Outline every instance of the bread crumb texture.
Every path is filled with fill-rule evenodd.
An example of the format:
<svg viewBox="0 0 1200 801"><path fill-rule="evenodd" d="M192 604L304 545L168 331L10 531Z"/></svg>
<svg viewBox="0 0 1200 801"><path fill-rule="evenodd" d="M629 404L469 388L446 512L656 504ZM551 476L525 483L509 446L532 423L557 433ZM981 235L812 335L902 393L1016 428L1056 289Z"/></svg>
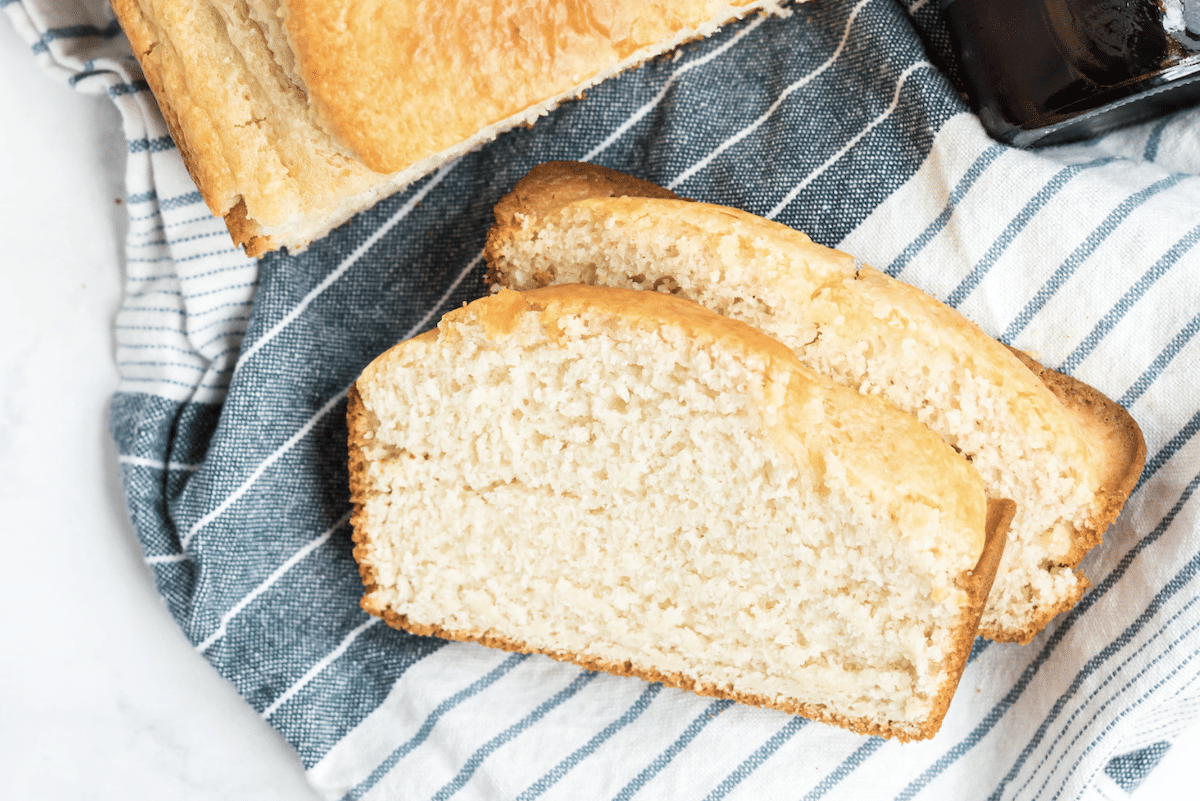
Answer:
<svg viewBox="0 0 1200 801"><path fill-rule="evenodd" d="M1013 353L956 312L923 293L783 225L731 208L684 201L648 184L591 165L551 164L535 168L496 208L497 221L486 247L492 282L515 289L576 282L670 293L756 327L785 343L807 367L863 394L881 399L928 425L978 469L990 497L1013 499L1018 506L1000 570L983 618L982 633L992 639L1027 642L1060 612L1074 605L1088 584L1074 568L1115 517L1141 469L1145 449L1136 425L1124 410L1090 388L1059 375L1060 398ZM1103 412L1105 433L1094 432L1097 412Z"/></svg>
<svg viewBox="0 0 1200 801"><path fill-rule="evenodd" d="M667 295L590 287L562 287L527 293L502 292L446 315L435 332L398 345L371 364L357 382L350 415L356 550L367 586L364 608L403 628L528 651L807 715L863 731L908 739L935 732L966 659L990 576L983 575L985 496L977 471L916 419L810 373L788 350L758 331Z"/></svg>

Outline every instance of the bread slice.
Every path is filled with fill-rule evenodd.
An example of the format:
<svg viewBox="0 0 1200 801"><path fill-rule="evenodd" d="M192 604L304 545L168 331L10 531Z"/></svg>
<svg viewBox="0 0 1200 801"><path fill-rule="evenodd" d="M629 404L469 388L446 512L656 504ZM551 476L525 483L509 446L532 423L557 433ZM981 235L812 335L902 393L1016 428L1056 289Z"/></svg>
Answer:
<svg viewBox="0 0 1200 801"><path fill-rule="evenodd" d="M788 345L812 370L915 415L971 460L983 477L990 497L1014 499L1018 508L999 574L983 618L982 634L994 640L1028 642L1057 614L1073 606L1089 584L1075 568L1118 514L1141 472L1146 450L1139 428L1126 411L1094 389L1007 349L958 313L916 289L860 263L849 255L815 244L801 232L735 209L686 201L657 186L593 165L554 163L535 168L497 205L486 251L493 283L515 289L578 282L670 292L755 326Z"/></svg>
<svg viewBox="0 0 1200 801"><path fill-rule="evenodd" d="M754 11L780 12L785 0L667 0L655 3L589 0L513 0L485 4L447 0L401 0L365 5L347 0L244 0L238 4L205 0L111 0L189 170L212 213L225 218L234 241L252 257L284 246L296 252L361 210L515 125L531 123L562 101L611 76L693 38L709 35L721 24Z"/></svg>
<svg viewBox="0 0 1200 801"><path fill-rule="evenodd" d="M807 371L786 347L752 328L675 297L627 290L576 286L488 296L444 316L437 329L396 346L375 360L357 380L348 411L355 553L366 587L363 608L402 630L553 656L584 666L795 713L872 734L916 740L936 733L968 656L1003 543L1011 501L988 505L976 470L916 419Z"/></svg>

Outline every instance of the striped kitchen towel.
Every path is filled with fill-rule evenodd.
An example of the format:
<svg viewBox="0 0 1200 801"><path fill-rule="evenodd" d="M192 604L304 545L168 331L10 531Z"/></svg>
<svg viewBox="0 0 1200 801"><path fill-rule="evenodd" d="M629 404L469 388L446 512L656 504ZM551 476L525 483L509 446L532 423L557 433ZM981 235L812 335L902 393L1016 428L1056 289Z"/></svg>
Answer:
<svg viewBox="0 0 1200 801"><path fill-rule="evenodd" d="M785 18L751 18L595 88L527 129L514 130L361 214L300 255L271 254L255 262L234 251L186 175L135 62L102 0L3 0L6 12L49 72L83 91L106 92L122 109L128 143L127 289L115 330L122 383L111 407L129 511L162 597L195 647L298 750L313 785L329 799L738 798L1058 799L1126 797L1200 709L1200 296L1200 110L1187 111L1079 144L1026 153L989 141L947 77L947 40L937 4L928 0L817 0ZM744 208L788 224L933 293L1002 339L1099 388L1133 411L1149 444L1145 472L1121 518L1082 566L1094 588L1027 646L978 643L941 732L931 741L905 745L552 661L400 633L363 614L348 528L345 398L355 376L380 351L435 324L442 313L484 293L481 251L493 204L534 164L551 159L588 159L655 181L690 197Z"/></svg>

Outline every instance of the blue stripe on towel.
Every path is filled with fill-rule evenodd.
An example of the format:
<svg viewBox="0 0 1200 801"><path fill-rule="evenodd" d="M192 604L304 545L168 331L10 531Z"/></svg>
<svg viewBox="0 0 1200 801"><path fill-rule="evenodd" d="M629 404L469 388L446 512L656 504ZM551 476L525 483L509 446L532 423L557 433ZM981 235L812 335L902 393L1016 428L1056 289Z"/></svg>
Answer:
<svg viewBox="0 0 1200 801"><path fill-rule="evenodd" d="M534 711L493 738L472 754L458 774L432 797L432 801L445 801L458 792L467 783L478 768L492 753L518 736L552 710L573 696L599 675L593 671L584 671L565 688L538 706Z"/></svg>
<svg viewBox="0 0 1200 801"><path fill-rule="evenodd" d="M574 751L528 788L516 797L515 801L531 801L544 793L584 760L591 755L618 732L638 718L654 700L662 689L662 685L656 682L648 685L631 706L619 717L595 735L584 745Z"/></svg>
<svg viewBox="0 0 1200 801"><path fill-rule="evenodd" d="M933 221L908 245L900 253L883 271L896 278L908 265L948 224L955 210L978 180L999 157L1007 150L998 144L993 144L984 150L973 162L951 192L943 209Z"/></svg>
<svg viewBox="0 0 1200 801"><path fill-rule="evenodd" d="M1029 200L1018 214L1008 224L993 244L967 275L947 297L946 304L954 307L959 306L980 283L1000 257L1033 219L1071 180L1086 170L1100 168L1112 163L1115 159L1110 156L1085 163L1069 165L1058 172Z"/></svg>
<svg viewBox="0 0 1200 801"><path fill-rule="evenodd" d="M1102 318L1077 347L1068 356L1058 368L1062 372L1070 373L1093 351L1098 344L1113 328L1137 303L1149 288L1172 268L1200 239L1200 226L1197 226L1182 237L1159 259L1143 275Z"/></svg>
<svg viewBox="0 0 1200 801"><path fill-rule="evenodd" d="M406 756L423 743L427 739L439 720L450 711L464 701L489 687L529 657L524 654L513 654L482 677L440 703L425 719L414 735L402 743L362 781L343 797L343 801L356 801L367 793Z"/></svg>
<svg viewBox="0 0 1200 801"><path fill-rule="evenodd" d="M1192 176L1187 174L1177 173L1160 180L1126 198L1086 238L1045 283L1012 322L1000 337L1002 341L1012 343L1036 315L1078 269L1081 264L1093 255L1097 248L1112 235L1129 216L1151 198Z"/></svg>
<svg viewBox="0 0 1200 801"><path fill-rule="evenodd" d="M653 760L614 797L614 801L627 801L635 795L689 745L702 730L733 703L731 701L719 700L711 704L695 718L673 743Z"/></svg>
<svg viewBox="0 0 1200 801"><path fill-rule="evenodd" d="M784 744L810 721L800 717L793 717L778 731L741 763L715 788L705 797L703 801L717 801L727 796L730 792L755 771Z"/></svg>
<svg viewBox="0 0 1200 801"><path fill-rule="evenodd" d="M879 750L885 741L877 737L869 738L803 797L802 801L816 801L829 793L834 787L857 769L862 763Z"/></svg>

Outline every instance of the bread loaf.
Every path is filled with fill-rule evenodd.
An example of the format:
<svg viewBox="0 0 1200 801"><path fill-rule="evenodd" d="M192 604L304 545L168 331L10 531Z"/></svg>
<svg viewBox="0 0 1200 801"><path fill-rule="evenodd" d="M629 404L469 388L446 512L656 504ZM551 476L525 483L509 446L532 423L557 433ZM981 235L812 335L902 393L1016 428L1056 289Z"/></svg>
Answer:
<svg viewBox="0 0 1200 801"><path fill-rule="evenodd" d="M1004 540L1011 502L988 503L977 471L914 418L811 373L777 340L688 301L654 293L578 286L489 296L444 316L437 329L396 346L375 360L356 382L348 410L355 552L366 587L363 608L403 630L527 652L827 721L865 733L915 740L936 732L967 659Z"/></svg>
<svg viewBox="0 0 1200 801"><path fill-rule="evenodd" d="M806 366L866 395L876 396L922 420L971 461L984 478L989 497L1014 499L1018 506L1003 561L983 618L982 634L995 640L1027 642L1057 614L1071 607L1089 585L1075 568L1117 515L1141 472L1146 450L1139 428L1126 411L1095 390L1009 350L952 309L917 290L785 226L730 208L686 201L657 186L593 165L555 163L537 167L495 207L496 222L485 250L493 284L518 289L573 282L656 290L691 299L756 327L787 344Z"/></svg>
<svg viewBox="0 0 1200 801"><path fill-rule="evenodd" d="M581 0L510 0L485 4L444 0L396 0L368 5L341 0L247 0L237 3L196 0L111 0L189 170L212 213L224 217L235 242L253 256L285 246L296 251L371 204L513 126L534 121L558 103L615 74L751 11L778 11L785 0L657 0L653 2Z"/></svg>

